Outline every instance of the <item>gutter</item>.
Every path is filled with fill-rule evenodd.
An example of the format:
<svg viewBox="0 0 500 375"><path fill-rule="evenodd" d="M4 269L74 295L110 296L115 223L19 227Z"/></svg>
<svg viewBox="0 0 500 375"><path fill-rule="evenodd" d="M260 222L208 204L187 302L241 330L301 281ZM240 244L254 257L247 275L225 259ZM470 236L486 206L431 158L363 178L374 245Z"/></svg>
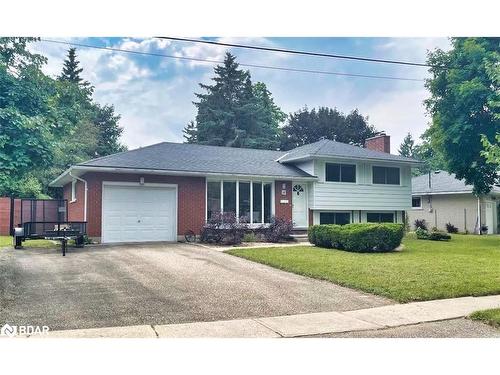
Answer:
<svg viewBox="0 0 500 375"><path fill-rule="evenodd" d="M80 181L84 183L84 217L83 221L87 222L87 202L88 190L87 181L79 177L72 175L71 170L71 168L68 173L72 178Z"/></svg>

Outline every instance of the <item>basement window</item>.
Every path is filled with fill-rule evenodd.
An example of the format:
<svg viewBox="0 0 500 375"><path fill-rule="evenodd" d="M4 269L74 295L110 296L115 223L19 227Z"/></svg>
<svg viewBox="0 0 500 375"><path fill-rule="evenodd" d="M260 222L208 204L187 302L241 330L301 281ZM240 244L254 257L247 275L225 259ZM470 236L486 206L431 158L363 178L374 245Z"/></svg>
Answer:
<svg viewBox="0 0 500 375"><path fill-rule="evenodd" d="M412 208L415 209L421 209L422 207L421 197L412 197Z"/></svg>

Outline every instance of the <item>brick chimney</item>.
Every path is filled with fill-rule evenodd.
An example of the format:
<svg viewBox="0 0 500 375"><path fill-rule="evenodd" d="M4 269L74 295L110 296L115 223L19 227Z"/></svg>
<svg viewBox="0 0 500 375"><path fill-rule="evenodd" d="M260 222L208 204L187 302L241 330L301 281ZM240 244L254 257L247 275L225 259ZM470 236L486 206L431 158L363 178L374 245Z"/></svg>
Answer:
<svg viewBox="0 0 500 375"><path fill-rule="evenodd" d="M388 153L390 153L390 136L387 135L383 132L381 132L374 136L375 137L367 138L365 141L365 148L377 151Z"/></svg>

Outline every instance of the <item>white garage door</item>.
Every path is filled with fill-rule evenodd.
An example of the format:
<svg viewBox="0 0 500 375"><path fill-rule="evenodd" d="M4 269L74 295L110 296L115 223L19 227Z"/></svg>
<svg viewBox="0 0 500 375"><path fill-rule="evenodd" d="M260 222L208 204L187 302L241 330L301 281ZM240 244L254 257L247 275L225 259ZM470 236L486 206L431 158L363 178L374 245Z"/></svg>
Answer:
<svg viewBox="0 0 500 375"><path fill-rule="evenodd" d="M104 184L102 202L102 243L130 242L161 241L173 241L177 240L176 231L177 215L176 187L129 186L109 185Z"/></svg>

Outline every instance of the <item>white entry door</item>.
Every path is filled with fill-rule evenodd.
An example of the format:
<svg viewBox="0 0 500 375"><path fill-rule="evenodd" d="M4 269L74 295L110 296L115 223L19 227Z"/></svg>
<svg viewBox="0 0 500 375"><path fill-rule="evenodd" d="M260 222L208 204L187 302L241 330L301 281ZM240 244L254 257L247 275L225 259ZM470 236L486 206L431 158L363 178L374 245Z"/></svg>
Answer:
<svg viewBox="0 0 500 375"><path fill-rule="evenodd" d="M292 186L292 213L293 223L294 227L307 227L307 185L302 183L294 183Z"/></svg>
<svg viewBox="0 0 500 375"><path fill-rule="evenodd" d="M102 243L161 241L175 241L177 237L177 194L175 186L164 187L135 185L133 186L104 184L102 196Z"/></svg>

